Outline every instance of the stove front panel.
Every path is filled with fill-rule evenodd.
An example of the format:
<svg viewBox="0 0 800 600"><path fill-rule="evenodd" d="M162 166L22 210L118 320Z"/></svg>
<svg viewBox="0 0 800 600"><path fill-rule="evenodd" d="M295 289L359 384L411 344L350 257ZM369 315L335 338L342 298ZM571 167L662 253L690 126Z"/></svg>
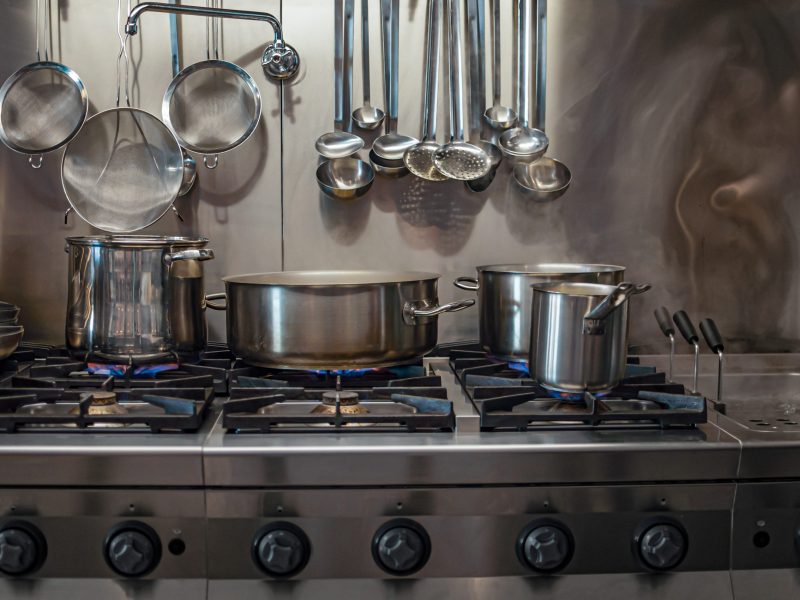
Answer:
<svg viewBox="0 0 800 600"><path fill-rule="evenodd" d="M97 586L99 580L117 580L124 589L153 589L157 580L204 580L206 573L205 562L206 552L204 495L202 490L99 490L19 489L0 489L0 550L7 540L2 533L9 530L38 530L41 537L36 549L40 556L41 567L18 577L0 576L0 597L5 598L2 589L12 589L22 597L26 589L34 596L58 579L92 579ZM113 570L108 560L109 542L116 536L130 531L143 532L156 538L154 546L160 546L160 557L145 575L128 579ZM122 544L114 547L119 555L127 551ZM0 551L0 571L5 568ZM137 541L134 549L141 552L142 548ZM134 561L136 569L145 566ZM12 545L20 544L12 539Z"/></svg>
<svg viewBox="0 0 800 600"><path fill-rule="evenodd" d="M458 582L454 585L490 591L494 579L525 578L505 584L511 589L532 591L575 576L603 574L599 581L629 589L633 597L668 597L680 587L680 580L693 580L699 572L714 573L707 581L716 581L707 597L729 597L730 520L734 486L730 484L699 484L678 486L612 486L355 489L325 490L211 490L207 491L209 572L210 590L231 592L237 588L284 593L297 587L322 594L326 588L344 592L352 586L366 597L372 589L414 590L448 578ZM396 519L409 519L423 527L430 539L429 561L410 577L397 577L380 568L373 557L373 545L377 530ZM289 580L275 582L258 567L252 555L263 527L277 522L288 523L306 533L311 551L306 567ZM535 522L557 526L572 539L571 557L559 574L568 577L540 578L518 558L517 542L528 526ZM639 558L635 538L649 527L666 523L683 530L687 540L684 560L666 575L646 570ZM650 589L655 596L640 596L634 589ZM573 590L584 589L576 578ZM243 585L243 579L258 583Z"/></svg>
<svg viewBox="0 0 800 600"><path fill-rule="evenodd" d="M761 483L742 483L738 485L735 502L733 538L732 578L737 599L786 598L800 598L800 482L765 482Z"/></svg>

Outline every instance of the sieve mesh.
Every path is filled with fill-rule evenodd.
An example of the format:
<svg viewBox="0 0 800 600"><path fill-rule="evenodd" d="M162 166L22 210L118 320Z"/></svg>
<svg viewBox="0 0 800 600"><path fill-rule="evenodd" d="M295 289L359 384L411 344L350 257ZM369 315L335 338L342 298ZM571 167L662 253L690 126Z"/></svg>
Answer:
<svg viewBox="0 0 800 600"><path fill-rule="evenodd" d="M162 106L162 117L183 146L190 150L206 154L216 154L229 150L245 141L253 132L258 124L261 113L261 100L258 88L249 74L233 63L219 60L210 60L192 65L183 70L173 81L166 92Z"/></svg>
<svg viewBox="0 0 800 600"><path fill-rule="evenodd" d="M87 114L88 104L85 88L75 73L60 63L38 62L24 67L11 76L0 89L0 137L11 149L30 154L49 152L68 142L79 130Z"/></svg>
<svg viewBox="0 0 800 600"><path fill-rule="evenodd" d="M139 109L121 108L100 113L87 120L79 134L66 148L62 166L62 181L67 198L76 212L90 224L102 230L117 233L137 231L153 223L169 209L178 193L183 177L182 153L177 141L165 125L155 117Z"/></svg>

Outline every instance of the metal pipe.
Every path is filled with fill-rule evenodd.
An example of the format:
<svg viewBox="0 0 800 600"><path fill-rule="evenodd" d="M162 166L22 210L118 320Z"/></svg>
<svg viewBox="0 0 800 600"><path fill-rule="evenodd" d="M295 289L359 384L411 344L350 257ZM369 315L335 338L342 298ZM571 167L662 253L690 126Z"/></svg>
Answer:
<svg viewBox="0 0 800 600"><path fill-rule="evenodd" d="M145 12L157 12L173 14L228 18L261 21L269 23L273 28L276 42L283 42L281 22L274 15L264 12L233 9L226 9L198 6L180 5L152 2L145 2L132 9L128 16L125 30L128 35L136 35L138 31L138 19Z"/></svg>

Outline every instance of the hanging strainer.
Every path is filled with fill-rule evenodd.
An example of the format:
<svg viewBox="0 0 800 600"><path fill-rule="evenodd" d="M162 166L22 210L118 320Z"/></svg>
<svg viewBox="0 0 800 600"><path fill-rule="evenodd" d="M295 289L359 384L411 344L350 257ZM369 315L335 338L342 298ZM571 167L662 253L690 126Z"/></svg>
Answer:
<svg viewBox="0 0 800 600"><path fill-rule="evenodd" d="M207 43L207 59L184 68L171 82L162 101L162 118L184 148L206 155L203 160L208 168L216 168L219 154L232 149L247 140L257 127L261 114L261 99L260 92L253 78L243 69L232 63L219 59L219 31L218 18L211 23L213 48ZM209 34L207 25L207 42Z"/></svg>
<svg viewBox="0 0 800 600"><path fill-rule="evenodd" d="M36 62L23 67L11 75L0 88L0 140L11 149L21 153L29 154L29 162L34 169L42 165L42 154L52 151L69 142L78 132L85 121L88 109L88 97L84 84L76 73L67 66L50 60L49 42L50 32L50 0L45 0L41 11L39 0L36 0ZM44 61L41 60L39 41L40 33L40 12L44 12Z"/></svg>
<svg viewBox="0 0 800 600"><path fill-rule="evenodd" d="M116 108L102 112L88 119L78 135L67 145L62 164L62 182L68 200L75 212L92 225L102 230L115 233L125 233L137 231L155 222L171 207L182 184L184 168L181 147L169 129L156 117L144 111L130 107L128 75L127 37L121 39L121 49L118 57ZM120 62L123 58L125 66L125 107L120 108Z"/></svg>

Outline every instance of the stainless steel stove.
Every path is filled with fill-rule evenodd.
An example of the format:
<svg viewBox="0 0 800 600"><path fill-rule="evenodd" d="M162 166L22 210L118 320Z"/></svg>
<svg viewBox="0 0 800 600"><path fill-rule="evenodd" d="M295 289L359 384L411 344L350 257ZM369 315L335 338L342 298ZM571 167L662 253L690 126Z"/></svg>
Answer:
<svg viewBox="0 0 800 600"><path fill-rule="evenodd" d="M64 385L40 358L33 372L54 380L38 384L45 400L18 399L31 392L29 361L20 363L22 375L3 374L0 407L48 405L48 398L69 402L79 424L25 422L0 432L0 531L0 563L6 571L0 582L0 597L82 598L434 597L531 597L583 598L589 595L662 599L701 594L709 598L790 597L798 593L797 549L800 497L800 429L793 422L797 357L729 357L723 406L703 402L703 415L686 389L691 369L679 356L674 383L659 373L665 357L640 357L624 387L606 398L542 398L524 372L485 364L461 347L393 372L327 373L272 372L240 365L218 348L210 367L226 373L202 380L215 399L200 412L200 427L190 431L114 422L115 416L92 415L92 393L116 391L120 405L156 395L159 417L188 417L187 404L162 401L192 394L175 383L184 373L161 374L148 382L92 375L106 384L87 386L87 375L67 375L76 386L59 395ZM644 409L617 421L606 418L614 402L642 401ZM713 399L717 385L711 362L702 369L699 389ZM691 398L672 406L682 418L658 421L658 413L678 398ZM488 419L483 404L500 398L502 421Z"/></svg>

